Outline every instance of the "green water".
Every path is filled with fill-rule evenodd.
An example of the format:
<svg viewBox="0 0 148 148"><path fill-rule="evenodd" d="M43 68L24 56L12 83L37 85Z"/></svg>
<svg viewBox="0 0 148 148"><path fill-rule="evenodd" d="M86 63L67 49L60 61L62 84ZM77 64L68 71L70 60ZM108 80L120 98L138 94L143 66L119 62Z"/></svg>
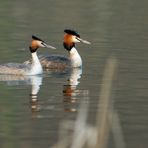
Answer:
<svg viewBox="0 0 148 148"><path fill-rule="evenodd" d="M95 125L95 118L98 105L97 105L101 87L104 68L107 60L110 56L114 56L117 60L117 66L115 78L112 89L114 109L118 115L124 141L127 148L144 148L148 146L148 123L147 116L148 110L147 105L148 89L148 71L147 66L148 60L147 56L148 52L147 48L148 44L148 22L147 15L148 11L147 7L148 3L146 0L141 1L135 0L127 1L117 0L102 0L84 1L80 0L70 1L66 0L60 1L56 0L52 1L43 0L38 2L34 0L26 1L19 0L7 1L2 0L0 6L0 63L13 62L23 62L31 57L28 48L31 39L31 35L34 34L40 37L48 43L56 47L58 50L43 49L39 49L38 53L49 53L68 55L62 46L63 32L64 28L71 28L76 30L80 33L81 37L91 42L91 45L78 44L77 47L82 57L83 63L83 69L81 75L77 72L72 74L80 77L78 86L76 88L76 93L72 96L65 97L63 90L68 83L68 79L72 76L71 72L55 73L45 73L42 77L26 78L17 78L17 80L10 81L10 77L0 77L0 148L21 148L26 147L31 148L50 147L56 143L58 139L60 123L65 120L75 120L77 116L81 100L89 106L88 122L91 126ZM32 89L32 84L40 86L38 94L38 101L32 102L30 94ZM113 134L111 131L108 141L108 147L115 147ZM34 109L31 107L37 107Z"/></svg>

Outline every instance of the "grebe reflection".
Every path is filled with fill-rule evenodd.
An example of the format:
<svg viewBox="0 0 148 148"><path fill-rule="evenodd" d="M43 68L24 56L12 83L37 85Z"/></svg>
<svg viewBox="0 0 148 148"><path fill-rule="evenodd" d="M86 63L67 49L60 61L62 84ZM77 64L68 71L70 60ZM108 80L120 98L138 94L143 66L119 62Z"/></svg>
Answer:
<svg viewBox="0 0 148 148"><path fill-rule="evenodd" d="M0 75L0 82L6 82L7 85L11 86L15 86L20 85L18 86L27 85L27 86L30 85L31 87L31 91L30 98L31 108L32 112L35 112L39 110L38 101L38 93L40 89L41 84L42 86L42 82L43 76L41 75L34 75L30 76L16 75Z"/></svg>
<svg viewBox="0 0 148 148"><path fill-rule="evenodd" d="M30 101L32 113L39 111L39 107L40 108L38 104L38 95L40 88L41 84L42 86L42 81L43 77L40 75L36 76L32 76L31 81L31 88Z"/></svg>
<svg viewBox="0 0 148 148"><path fill-rule="evenodd" d="M78 104L76 104L78 97L77 99L78 95L82 92L78 89L77 88L77 87L80 82L79 80L80 80L82 73L82 68L74 68L70 70L72 71L71 72L68 81L67 79L67 84L63 86L63 92L64 102L66 103L65 110L71 112L75 112L76 110L76 105Z"/></svg>

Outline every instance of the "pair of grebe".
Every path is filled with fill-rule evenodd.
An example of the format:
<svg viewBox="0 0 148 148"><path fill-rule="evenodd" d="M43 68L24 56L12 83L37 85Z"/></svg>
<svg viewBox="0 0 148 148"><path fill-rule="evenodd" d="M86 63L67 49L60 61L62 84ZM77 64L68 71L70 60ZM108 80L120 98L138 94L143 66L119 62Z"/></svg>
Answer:
<svg viewBox="0 0 148 148"><path fill-rule="evenodd" d="M47 44L42 40L39 38L35 36L32 36L32 40L31 44L29 48L32 56L32 59L21 64L17 63L9 63L0 65L0 74L5 74L24 75L35 75L42 74L43 72L43 68L56 69L64 69L68 67L81 67L82 65L82 61L81 57L75 47L75 43L80 42L87 44L89 44L91 43L87 41L80 38L80 35L76 32L72 30L67 29L63 31L65 32L63 44L64 48L69 52L69 58L63 56L55 55L49 55L39 56L39 58L38 59L37 53L37 49L40 47L44 47L54 49L56 48L52 46Z"/></svg>

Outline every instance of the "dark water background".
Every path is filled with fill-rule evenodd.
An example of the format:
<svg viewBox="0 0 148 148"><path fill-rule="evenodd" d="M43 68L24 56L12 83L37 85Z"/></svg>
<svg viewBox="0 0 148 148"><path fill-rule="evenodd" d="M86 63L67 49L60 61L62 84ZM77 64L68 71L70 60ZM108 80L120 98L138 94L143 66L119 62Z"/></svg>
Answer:
<svg viewBox="0 0 148 148"><path fill-rule="evenodd" d="M82 44L76 45L83 60L83 70L79 80L79 83L73 96L65 97L63 93L64 85L68 84L68 80L75 72L52 73L48 72L41 77L15 78L22 81L8 81L8 79L15 79L11 77L0 78L0 89L0 148L27 148L33 148L50 147L57 142L60 124L63 120L76 119L77 114L82 98L84 103L89 103L88 123L94 126L98 100L102 83L103 72L107 60L110 56L114 56L117 60L117 69L112 91L114 103L114 108L118 115L123 134L125 144L127 148L144 148L148 147L148 120L147 116L148 112L148 65L147 67L148 59L148 1L144 0L140 1L136 0L127 1L119 0L97 0L87 1L81 0L70 1L66 0L60 1L57 0L51 1L46 0L40 1L31 0L27 1L18 0L8 1L2 0L0 6L0 63L11 62L22 62L31 57L28 48L32 34L37 35L49 43L57 48L57 50L39 49L38 53L50 53L68 55L62 46L63 32L64 28L71 28L76 30L80 33L81 37L88 40L92 43L90 46ZM37 102L32 102L30 96L32 85L37 83L39 85L41 84ZM112 136L110 133L109 143L109 147L114 147ZM36 106L38 111L30 109L32 106ZM77 70L76 76L80 74L81 72Z"/></svg>

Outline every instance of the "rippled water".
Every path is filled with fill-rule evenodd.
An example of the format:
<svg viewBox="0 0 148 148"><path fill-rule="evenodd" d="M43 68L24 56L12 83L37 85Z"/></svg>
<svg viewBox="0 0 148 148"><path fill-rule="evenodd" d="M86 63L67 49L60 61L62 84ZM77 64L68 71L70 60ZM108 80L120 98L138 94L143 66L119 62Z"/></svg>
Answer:
<svg viewBox="0 0 148 148"><path fill-rule="evenodd" d="M96 115L101 88L103 84L102 80L105 66L109 57L112 56L117 60L117 66L112 87L112 98L114 106L114 110L118 117L121 133L126 148L144 148L148 146L148 123L147 116L148 110L147 106L148 102L148 82L148 72L147 68L148 58L147 59L148 52L147 48L148 44L148 29L147 8L148 2L145 0L141 1L135 0L130 1L100 0L101 1L94 0L89 2L76 0L72 1L65 0L61 1L56 0L48 2L47 0L38 2L33 0L29 1L6 1L2 0L0 7L0 14L1 18L0 25L0 43L1 47L0 54L0 63L11 62L22 62L30 57L28 49L32 34L37 35L49 43L57 48L57 50L40 49L38 53L51 53L68 55L62 46L63 30L66 28L71 28L77 30L80 34L82 38L86 39L92 43L90 46L82 44L76 45L83 60L83 70L78 69L57 73L46 72L41 76L24 77L0 76L0 148L21 147L37 148L44 147L50 147L56 143L59 138L59 133L60 123L66 120L75 120L81 103L89 105L88 118L88 124L95 126ZM109 132L108 147L115 147L115 135L112 131ZM36 92L38 96L31 96L30 94ZM118 127L115 128L118 136Z"/></svg>

